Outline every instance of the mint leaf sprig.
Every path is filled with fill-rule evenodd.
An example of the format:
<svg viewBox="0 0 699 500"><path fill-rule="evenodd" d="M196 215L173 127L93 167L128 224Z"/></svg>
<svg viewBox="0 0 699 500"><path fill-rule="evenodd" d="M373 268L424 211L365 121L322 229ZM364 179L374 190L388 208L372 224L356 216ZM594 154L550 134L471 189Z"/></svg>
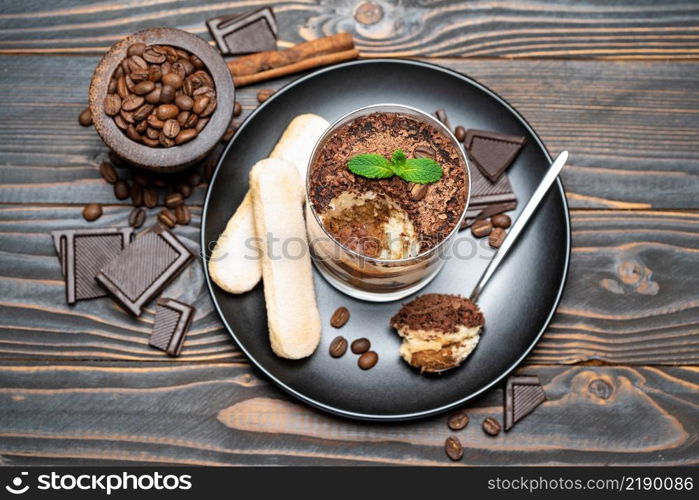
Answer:
<svg viewBox="0 0 699 500"><path fill-rule="evenodd" d="M384 156L376 154L362 154L352 157L348 163L349 170L355 174L370 179L378 179L389 178L396 175L406 181L421 184L426 184L438 181L443 176L443 171L439 163L430 158L412 158L408 159L402 149L397 149L392 155L391 160L387 160Z"/></svg>

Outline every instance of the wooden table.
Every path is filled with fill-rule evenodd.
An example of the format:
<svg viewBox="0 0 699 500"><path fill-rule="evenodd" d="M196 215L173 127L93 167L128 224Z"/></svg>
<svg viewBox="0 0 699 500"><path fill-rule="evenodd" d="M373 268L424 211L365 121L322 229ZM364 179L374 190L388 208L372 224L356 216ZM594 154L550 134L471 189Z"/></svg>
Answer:
<svg viewBox="0 0 699 500"><path fill-rule="evenodd" d="M502 389L493 390L466 408L473 422L459 434L466 447L463 464L696 464L699 460L699 98L699 5L693 0L629 1L377 1L384 13L375 25L362 25L353 18L360 0L274 2L283 46L343 30L352 31L363 55L421 58L458 70L486 84L512 103L539 132L553 156L565 148L572 154L563 176L571 210L573 247L567 288L550 328L518 372L538 374L550 400L508 434L490 439L478 427L484 416L501 414ZM134 320L107 299L65 305L62 278L49 233L53 229L84 226L81 209L88 202L106 203L105 214L94 226L124 225L130 206L117 202L96 169L107 151L92 128L79 127L76 116L84 106L91 73L103 52L121 37L145 27L172 25L208 38L203 22L211 16L252 9L258 2L224 1L87 2L26 0L2 3L0 15L0 464L138 463L201 464L448 464L442 447L448 432L444 416L416 422L385 425L350 422L321 413L290 399L254 371L223 328L209 300L200 266L193 265L168 289L169 294L200 304L182 356L172 360L147 345L154 309ZM203 187L195 192L193 224L175 231L197 249ZM239 91L245 117L255 108L257 88L282 86L288 78Z"/></svg>

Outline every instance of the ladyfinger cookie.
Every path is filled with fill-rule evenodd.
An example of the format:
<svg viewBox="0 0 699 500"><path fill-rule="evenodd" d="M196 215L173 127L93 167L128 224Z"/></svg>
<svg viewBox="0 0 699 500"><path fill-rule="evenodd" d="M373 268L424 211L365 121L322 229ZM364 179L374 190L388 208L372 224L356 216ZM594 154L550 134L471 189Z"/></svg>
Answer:
<svg viewBox="0 0 699 500"><path fill-rule="evenodd" d="M252 222L252 210L249 192L229 221L224 231L220 236L210 258L208 266L211 278L221 288L231 293L244 293L254 288L261 278L261 271ZM292 162L301 175L301 179L305 179L306 171L314 145L329 125L327 121L318 115L304 114L296 117L290 122L269 157Z"/></svg>
<svg viewBox="0 0 699 500"><path fill-rule="evenodd" d="M295 166L284 160L268 158L257 163L250 172L250 185L256 234L265 240L261 246L262 252L261 264L270 340L272 349L276 355L289 359L300 359L313 354L320 340L321 324L314 289L311 263L302 205L299 201L304 191L304 185Z"/></svg>

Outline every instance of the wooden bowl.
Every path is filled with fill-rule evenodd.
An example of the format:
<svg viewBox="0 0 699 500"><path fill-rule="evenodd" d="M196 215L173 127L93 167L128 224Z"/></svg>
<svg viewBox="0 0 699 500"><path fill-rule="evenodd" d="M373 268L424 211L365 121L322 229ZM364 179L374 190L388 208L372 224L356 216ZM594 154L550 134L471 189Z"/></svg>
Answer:
<svg viewBox="0 0 699 500"><path fill-rule="evenodd" d="M105 55L96 68L92 78L89 90L89 105L95 128L106 145L119 157L128 163L143 168L163 172L173 172L181 170L203 158L216 146L229 126L232 116L235 93L231 74L219 53L200 38L184 31L170 28L151 28L132 34L114 45ZM206 126L195 139L183 144L169 148L153 148L131 140L116 125L112 118L103 112L103 103L112 75L120 63L127 55L128 47L137 42L168 45L183 49L199 57L213 78L217 97L217 107Z"/></svg>

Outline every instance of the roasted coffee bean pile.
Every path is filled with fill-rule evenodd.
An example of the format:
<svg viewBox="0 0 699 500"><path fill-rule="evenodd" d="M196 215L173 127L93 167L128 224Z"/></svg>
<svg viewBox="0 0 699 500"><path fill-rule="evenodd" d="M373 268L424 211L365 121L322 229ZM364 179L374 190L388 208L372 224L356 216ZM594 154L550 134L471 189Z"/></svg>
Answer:
<svg viewBox="0 0 699 500"><path fill-rule="evenodd" d="M126 57L116 69L108 87L108 93L103 102L103 110L130 139L150 147L170 147L183 144L195 138L206 126L217 105L217 99L214 81L201 59L185 50L166 45L147 45L143 43L135 43L128 48Z"/></svg>

